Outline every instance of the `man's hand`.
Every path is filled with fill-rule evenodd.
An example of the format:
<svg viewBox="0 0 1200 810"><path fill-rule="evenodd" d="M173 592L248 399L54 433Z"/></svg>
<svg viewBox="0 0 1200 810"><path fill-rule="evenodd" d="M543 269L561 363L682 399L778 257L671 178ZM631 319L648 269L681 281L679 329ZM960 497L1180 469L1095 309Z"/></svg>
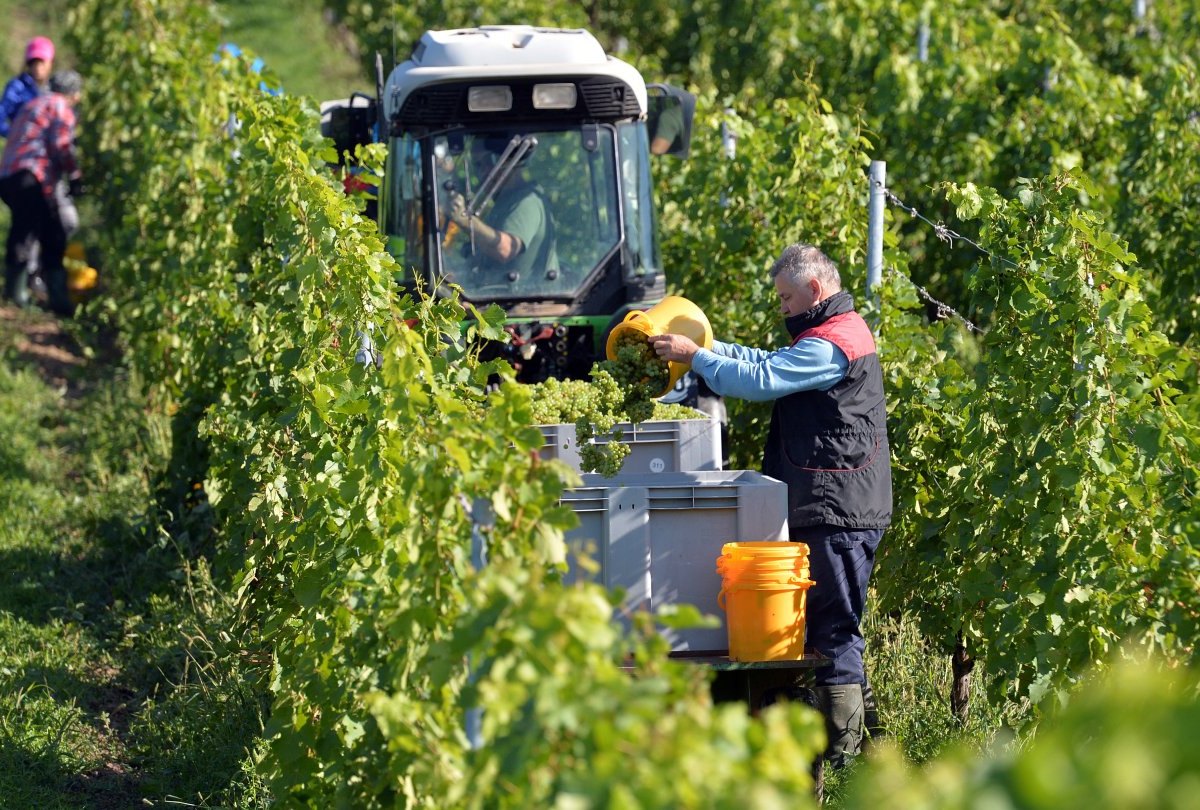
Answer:
<svg viewBox="0 0 1200 810"><path fill-rule="evenodd" d="M450 217L460 228L468 228L471 217L466 208L465 199L462 194L456 193L451 194Z"/></svg>
<svg viewBox="0 0 1200 810"><path fill-rule="evenodd" d="M450 219L463 229L471 228L475 239L485 254L502 264L510 262L523 251L524 246L520 239L489 225L481 219L473 216L467 209L464 197L460 194L455 193L451 195Z"/></svg>
<svg viewBox="0 0 1200 810"><path fill-rule="evenodd" d="M671 334L648 337L648 341L659 357L666 360L690 364L699 347L695 342L683 335Z"/></svg>

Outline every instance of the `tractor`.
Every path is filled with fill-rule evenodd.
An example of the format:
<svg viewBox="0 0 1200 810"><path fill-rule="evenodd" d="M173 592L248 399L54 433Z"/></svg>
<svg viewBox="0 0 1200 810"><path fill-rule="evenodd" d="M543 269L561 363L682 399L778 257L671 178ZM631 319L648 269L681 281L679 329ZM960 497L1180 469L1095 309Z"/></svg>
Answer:
<svg viewBox="0 0 1200 810"><path fill-rule="evenodd" d="M635 67L609 55L588 31L514 25L424 32L410 55L383 81L382 61L377 55L375 96L361 94L322 104L322 127L344 161L351 161L355 145L374 141L387 144L385 169L374 212L387 245L405 271L403 285L445 295L452 289L477 308L496 303L505 310L510 341L485 346L484 358L502 356L514 367L518 381L535 384L548 378L587 379L595 361L603 357L606 334L632 310L648 308L662 298L666 290L652 190L651 155L687 156L695 98L684 91L663 85L647 85ZM667 399L696 404L696 380L687 379Z"/></svg>

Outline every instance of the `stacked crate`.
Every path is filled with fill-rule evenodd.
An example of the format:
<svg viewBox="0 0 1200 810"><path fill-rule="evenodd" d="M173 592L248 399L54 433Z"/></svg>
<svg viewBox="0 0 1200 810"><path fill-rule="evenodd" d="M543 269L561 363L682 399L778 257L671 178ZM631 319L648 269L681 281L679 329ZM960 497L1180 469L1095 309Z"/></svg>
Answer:
<svg viewBox="0 0 1200 810"><path fill-rule="evenodd" d="M562 502L574 510L581 524L566 536L569 560L584 552L598 563L598 571L586 572L572 560L568 581L584 576L611 589L620 588L625 594L617 616L626 623L630 613L640 610L657 611L666 605L690 604L721 621L720 627L664 630L675 651L721 650L728 646L723 614L716 603L722 582L714 566L725 542L786 539L787 486L755 471L721 471L718 422L708 419L650 422L623 427L623 440L631 445L631 452L617 477L584 474L582 486L564 492ZM540 427L548 441L542 457L556 458L579 470L579 455L574 443L574 425L548 425Z"/></svg>

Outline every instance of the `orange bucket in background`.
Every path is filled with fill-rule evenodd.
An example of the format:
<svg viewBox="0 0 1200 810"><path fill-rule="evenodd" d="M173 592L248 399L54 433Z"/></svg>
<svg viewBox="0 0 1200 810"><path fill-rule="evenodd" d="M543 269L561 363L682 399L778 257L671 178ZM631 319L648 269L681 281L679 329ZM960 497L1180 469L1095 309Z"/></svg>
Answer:
<svg viewBox="0 0 1200 810"><path fill-rule="evenodd" d="M770 541L752 541L754 542L725 543L722 548L722 554L717 560L717 572L729 579L742 579L781 572L792 572L807 578L809 572L808 545L801 543Z"/></svg>
<svg viewBox="0 0 1200 810"><path fill-rule="evenodd" d="M740 580L775 576L779 574L794 574L806 578L811 570L807 558L795 560L760 561L750 566L735 560L719 557L717 561L717 572L726 578Z"/></svg>
<svg viewBox="0 0 1200 810"><path fill-rule="evenodd" d="M730 660L741 661L797 660L803 656L806 625L806 592L814 583L809 579L808 546L802 543L769 541L724 544L716 569L722 575L722 587L717 603L726 613Z"/></svg>
<svg viewBox="0 0 1200 810"><path fill-rule="evenodd" d="M806 590L814 584L811 580L797 578L795 583L734 583L723 588L719 602L725 610L729 641L729 656L731 660L748 662L754 661L797 660L803 657L806 625L805 616Z"/></svg>

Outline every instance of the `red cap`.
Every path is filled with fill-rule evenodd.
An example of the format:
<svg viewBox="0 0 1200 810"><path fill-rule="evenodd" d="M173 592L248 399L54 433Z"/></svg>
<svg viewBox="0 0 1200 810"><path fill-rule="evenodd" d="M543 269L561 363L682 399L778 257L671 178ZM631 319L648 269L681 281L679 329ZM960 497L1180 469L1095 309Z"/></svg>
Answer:
<svg viewBox="0 0 1200 810"><path fill-rule="evenodd" d="M25 61L40 60L48 62L52 62L55 54L55 49L51 40L45 37L39 36L29 41L25 53Z"/></svg>

